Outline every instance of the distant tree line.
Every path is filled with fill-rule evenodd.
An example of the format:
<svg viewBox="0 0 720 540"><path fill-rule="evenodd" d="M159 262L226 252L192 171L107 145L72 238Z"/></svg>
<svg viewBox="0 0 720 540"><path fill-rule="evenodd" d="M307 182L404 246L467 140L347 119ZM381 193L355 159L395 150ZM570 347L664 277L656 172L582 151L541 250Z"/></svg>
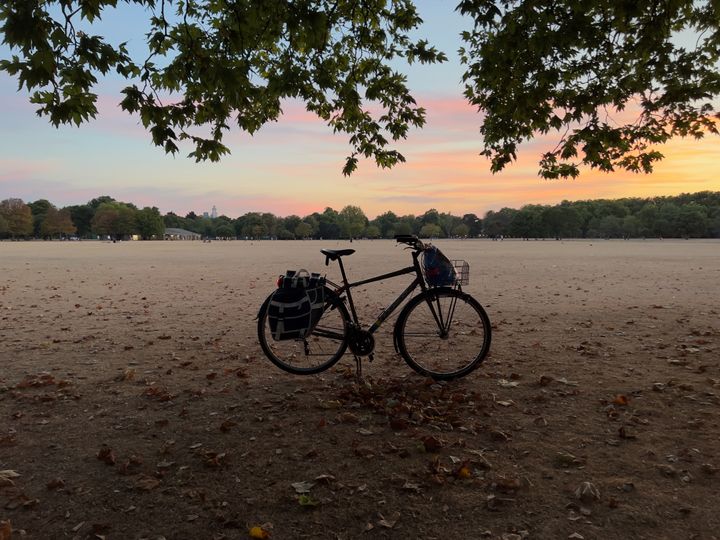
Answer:
<svg viewBox="0 0 720 540"><path fill-rule="evenodd" d="M676 237L683 238L720 237L720 192L706 191L676 196L609 200L564 201L556 205L525 205L519 209L507 208L487 212L482 219L471 213L458 216L431 209L420 215L397 215L390 210L370 220L358 206L347 205L339 211L330 208L302 217L295 215L280 218L271 213L250 212L234 219L223 215L213 218L191 212L182 217L170 211L163 216L156 207L138 208L130 203L119 202L108 196L98 197L83 205L70 206L59 209L44 198L27 204L19 199L6 199L0 203L0 238L82 238L107 237L118 239L137 236L143 239L163 239L166 227L186 229L207 238L286 239L391 238L398 234L414 234L424 238L506 237L523 238L605 238Z"/></svg>
<svg viewBox="0 0 720 540"><path fill-rule="evenodd" d="M40 238L47 239L77 237L82 238L107 237L118 239L136 235L143 239L163 239L165 227L162 216L157 208L146 207L141 209L130 203L119 202L108 196L103 196L94 199L83 205L74 205L59 209L47 200L42 199L26 204L20 199L12 198L0 202L0 238Z"/></svg>

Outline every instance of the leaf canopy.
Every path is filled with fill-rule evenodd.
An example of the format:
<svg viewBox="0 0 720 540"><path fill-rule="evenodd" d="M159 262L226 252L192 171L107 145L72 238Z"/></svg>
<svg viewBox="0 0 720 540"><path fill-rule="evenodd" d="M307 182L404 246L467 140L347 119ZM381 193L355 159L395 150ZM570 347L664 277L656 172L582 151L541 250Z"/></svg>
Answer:
<svg viewBox="0 0 720 540"><path fill-rule="evenodd" d="M334 131L348 135L351 150L342 171L349 176L357 167L359 158L372 158L379 167L391 167L406 159L392 144L407 137L410 128L424 126L426 113L410 93L405 76L393 67L397 59L423 63L444 62L447 57L426 41L410 37L423 24L413 0L5 0L0 7L0 32L13 54L0 62L0 69L15 77L20 87L28 90L40 116L47 116L53 125L80 124L97 116L97 78L114 73L127 80L121 103L123 110L138 114L154 144L175 155L182 141L190 142L194 159L216 161L229 151L222 138L233 125L250 134L281 116L283 99L299 99ZM582 164L605 171L620 169L647 173L663 155L654 148L674 136L700 137L717 131L717 99L720 94L720 4L715 0L460 0L456 9L468 19L470 29L462 31L465 96L481 113L482 154L490 158L493 173L516 159L518 146L540 134L558 131L558 146L540 157L540 174L546 178L576 177ZM93 25L121 4L137 4L148 12L147 56L131 56L125 43L115 44L92 32Z"/></svg>

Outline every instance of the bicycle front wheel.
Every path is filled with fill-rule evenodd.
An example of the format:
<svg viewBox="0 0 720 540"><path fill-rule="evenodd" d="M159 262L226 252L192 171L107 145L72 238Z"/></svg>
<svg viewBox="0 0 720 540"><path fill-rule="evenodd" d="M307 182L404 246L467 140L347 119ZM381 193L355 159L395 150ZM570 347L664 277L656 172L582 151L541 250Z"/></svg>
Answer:
<svg viewBox="0 0 720 540"><path fill-rule="evenodd" d="M429 290L415 297L408 303L399 316L395 328L394 335L398 350L408 365L418 373L439 380L450 380L466 375L478 367L488 353L491 341L491 328L489 319L483 307L471 296L458 290L447 288Z"/></svg>
<svg viewBox="0 0 720 540"><path fill-rule="evenodd" d="M349 314L341 299L334 293L327 290L326 294L328 298L324 311L318 323L310 335L304 338L277 341L273 339L268 317L268 306L271 295L262 306L258 315L258 338L262 349L266 356L278 367L292 374L306 375L318 373L330 368L342 357L348 345Z"/></svg>

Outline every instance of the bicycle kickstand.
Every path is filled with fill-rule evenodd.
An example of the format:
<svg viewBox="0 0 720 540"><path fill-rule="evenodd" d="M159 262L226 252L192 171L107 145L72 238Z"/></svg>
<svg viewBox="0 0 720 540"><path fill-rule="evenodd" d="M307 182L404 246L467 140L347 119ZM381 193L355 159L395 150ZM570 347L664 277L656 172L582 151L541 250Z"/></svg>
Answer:
<svg viewBox="0 0 720 540"><path fill-rule="evenodd" d="M358 381L362 381L363 380L362 373L362 360L360 356L356 355L354 355L354 356L356 363L356 377Z"/></svg>

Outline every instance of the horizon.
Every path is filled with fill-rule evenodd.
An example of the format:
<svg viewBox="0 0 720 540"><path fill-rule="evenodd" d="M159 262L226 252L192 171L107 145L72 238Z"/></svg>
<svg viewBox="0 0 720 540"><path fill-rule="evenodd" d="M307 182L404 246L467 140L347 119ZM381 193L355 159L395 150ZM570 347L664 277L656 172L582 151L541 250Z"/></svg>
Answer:
<svg viewBox="0 0 720 540"><path fill-rule="evenodd" d="M328 206L305 213L277 214L268 210L251 210L237 215L233 215L223 212L214 205L207 209L191 209L185 213L175 212L173 210L163 211L160 206L153 204L141 205L132 200L117 199L106 193L96 195L85 201L59 205L46 197L40 197L36 199L27 200L11 195L0 200L17 198L22 200L26 205L42 200L46 200L58 209L74 206L86 206L94 200L103 197L110 197L114 202L134 206L139 209L146 207L157 208L161 215L173 214L179 217L187 217L191 212L198 218L218 219L222 217L235 220L252 213L262 214L269 213L280 219L287 218L293 216L304 218L316 213L321 214L328 208L338 212L345 208ZM421 211L405 213L389 209L377 214L370 214L360 207L368 220L372 221L387 212L392 212L399 218L411 216L417 218L433 210L458 217L462 217L468 214L474 214L479 218L485 218L488 212L496 212L501 209L520 210L527 206L543 206L548 207L557 206L563 203L574 204L584 202L592 203L605 201L610 202L617 202L625 200L637 200L648 201L659 198L669 198L685 196L693 197L703 193L715 193L720 194L720 190L702 190L694 192L684 192L668 195L640 196L633 196L613 198L604 198L564 199L555 203L528 203L517 206L505 206L495 209L491 209L481 213L475 212L465 212L461 213L447 212L434 207L428 207ZM215 210L216 215L212 217Z"/></svg>
<svg viewBox="0 0 720 540"><path fill-rule="evenodd" d="M350 150L345 137L333 135L331 129L293 100L284 103L281 119L264 127L253 137L233 129L225 136L232 153L219 163L196 163L184 156L191 150L184 145L176 158L151 145L149 136L136 117L120 111L120 81L115 77L104 78L98 86L98 118L78 128L68 126L52 127L46 118L38 118L26 92L16 92L17 82L5 74L0 75L0 112L4 119L0 129L0 200L12 196L28 201L44 198L60 206L83 204L100 193L141 206L157 206L163 214L171 211L179 215L216 205L220 214L242 215L248 212L271 212L277 215L307 215L328 207L360 206L370 216L388 212L417 215L430 208L455 214L476 213L529 204L556 204L564 200L607 199L677 195L683 193L720 190L720 168L718 136L709 135L700 140L677 138L656 148L666 155L650 175L621 172L605 173L584 168L576 180L543 180L537 174L540 153L556 144L559 135L539 136L519 149L518 160L496 175L490 173L488 160L480 155L479 114L463 99L460 78L462 70L456 50L466 21L449 6L425 0L416 3L425 23L418 32L449 55L448 63L431 66L398 66L408 77L408 84L419 104L427 109L427 124L422 130L411 130L407 140L396 145L408 160L392 169L378 169L373 163L362 159L356 172L348 179L341 174L344 159ZM129 38L131 50L142 38L141 9L125 6L101 27L114 42ZM8 47L0 47L0 58L9 55Z"/></svg>

